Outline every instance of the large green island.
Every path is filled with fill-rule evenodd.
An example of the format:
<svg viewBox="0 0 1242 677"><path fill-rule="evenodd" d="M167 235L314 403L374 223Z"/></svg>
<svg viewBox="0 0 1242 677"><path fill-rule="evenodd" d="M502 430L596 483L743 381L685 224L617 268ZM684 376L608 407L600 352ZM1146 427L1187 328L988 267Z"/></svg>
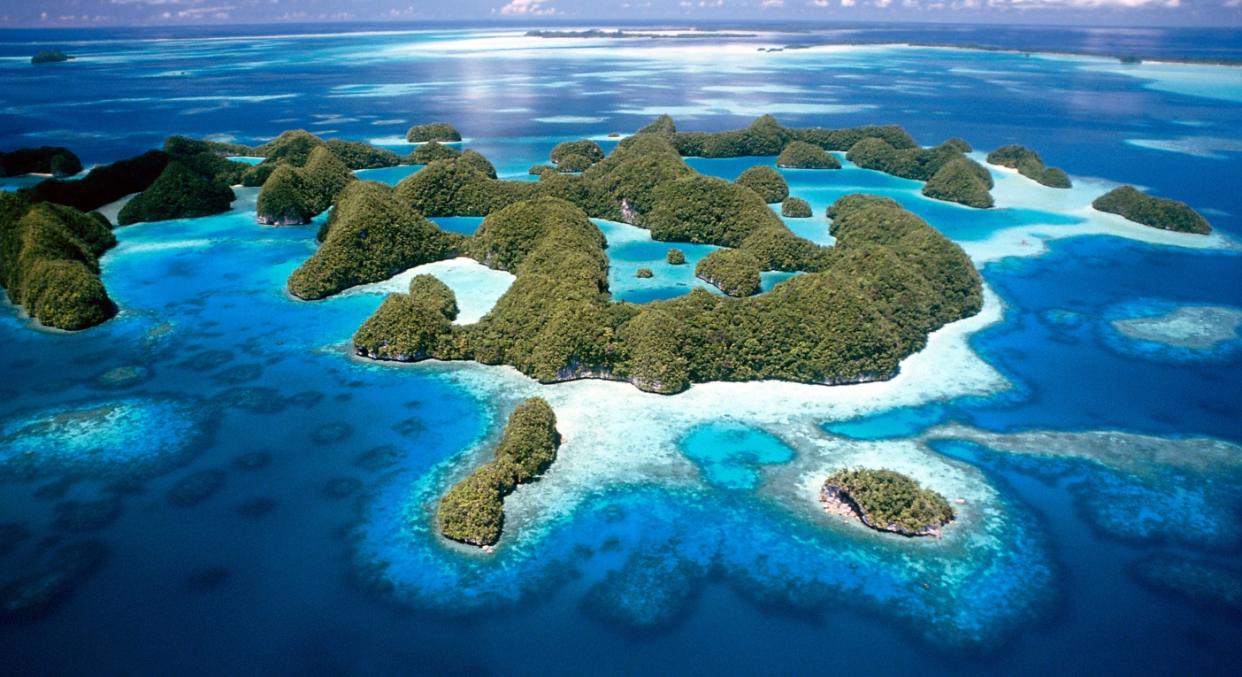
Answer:
<svg viewBox="0 0 1242 677"><path fill-rule="evenodd" d="M508 364L543 382L596 378L627 381L645 391L672 394L699 382L778 379L827 385L892 378L903 358L923 347L930 331L979 311L983 290L976 269L960 248L892 200L858 195L842 198L830 212L836 245L826 248L792 234L760 194L744 185L698 174L683 161L672 121L662 117L578 175L544 174L538 182L499 181L457 158L436 161L393 188L360 182L344 193L326 229L320 250L290 278L290 289L303 298L320 298L357 284L378 281L412 266L461 255L515 275L515 282L485 317L471 325L456 325L445 311L451 291L412 285L409 294L392 294L353 337L360 356L381 360L472 360L487 364ZM713 244L724 248L702 261L697 272L737 298L697 290L679 298L642 305L614 302L609 295L606 242L590 217L626 221L648 229L656 240ZM483 223L472 238L447 234L424 216L485 215ZM757 296L759 273L766 269L802 273ZM816 132L813 136L851 141L870 130L891 137L888 127ZM695 135L695 142L718 151L751 149L750 141L721 146L714 135Z"/></svg>

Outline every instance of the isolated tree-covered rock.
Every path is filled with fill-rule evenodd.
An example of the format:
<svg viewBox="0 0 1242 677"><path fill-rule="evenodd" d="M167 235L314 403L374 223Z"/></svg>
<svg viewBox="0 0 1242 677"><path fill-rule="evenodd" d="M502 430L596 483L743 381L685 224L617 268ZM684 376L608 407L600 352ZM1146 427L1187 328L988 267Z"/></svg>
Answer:
<svg viewBox="0 0 1242 677"><path fill-rule="evenodd" d="M992 178L985 168L962 155L946 163L927 181L921 193L928 197L954 202L977 208L991 208L994 203L989 191L992 186Z"/></svg>
<svg viewBox="0 0 1242 677"><path fill-rule="evenodd" d="M763 199L765 203L778 203L784 200L789 194L788 185L783 176L773 168L765 165L759 165L747 169L735 180L736 184L749 188L759 194Z"/></svg>
<svg viewBox="0 0 1242 677"><path fill-rule="evenodd" d="M1024 176L1046 186L1056 188L1068 188L1073 187L1070 178L1063 170L1046 167L1041 157L1034 151L1019 145L1008 145L992 151L987 157L988 163L1016 169Z"/></svg>
<svg viewBox="0 0 1242 677"><path fill-rule="evenodd" d="M443 122L437 122L412 126L407 132L406 137L408 142L414 143L439 142L458 142L462 140L462 136L451 124Z"/></svg>
<svg viewBox="0 0 1242 677"><path fill-rule="evenodd" d="M291 164L280 164L263 185L257 204L257 220L264 225L299 225L309 223L314 217L328 209L339 192L347 185L357 179L344 163L324 146L313 149L304 167L298 167Z"/></svg>
<svg viewBox="0 0 1242 677"><path fill-rule="evenodd" d="M782 202L781 211L782 216L793 218L810 218L813 214L812 208L808 202L801 198L791 196L787 198Z"/></svg>
<svg viewBox="0 0 1242 677"><path fill-rule="evenodd" d="M503 500L516 486L532 481L550 467L556 458L561 439L557 431L555 414L545 400L536 397L524 401L511 413L502 438L495 451L493 460L480 466L464 479L452 487L441 499L437 513L437 519L441 534L450 539L477 546L492 545L499 541L504 521Z"/></svg>
<svg viewBox="0 0 1242 677"><path fill-rule="evenodd" d="M1148 196L1132 186L1122 186L1102 195L1093 202L1093 207L1100 211L1118 214L1133 222L1165 230L1197 234L1209 234L1211 230L1210 223L1201 215L1185 203L1166 198Z"/></svg>
<svg viewBox="0 0 1242 677"><path fill-rule="evenodd" d="M574 162L578 163L585 161L587 166L598 162L604 158L604 154L601 148L596 142L588 140L580 140L563 142L554 147L550 154L550 160L559 167L563 166L567 158L576 157ZM569 171L583 171L579 169Z"/></svg>
<svg viewBox="0 0 1242 677"><path fill-rule="evenodd" d="M821 147L804 141L796 140L786 145L777 159L777 165L782 168L799 169L840 169L841 165L838 159L826 151Z"/></svg>
<svg viewBox="0 0 1242 677"><path fill-rule="evenodd" d="M866 525L874 529L910 536L938 535L940 529L955 518L955 513L946 499L938 493L923 487L915 480L894 471L882 469L857 468L837 471L826 479L821 491L821 499L831 510L851 512Z"/></svg>

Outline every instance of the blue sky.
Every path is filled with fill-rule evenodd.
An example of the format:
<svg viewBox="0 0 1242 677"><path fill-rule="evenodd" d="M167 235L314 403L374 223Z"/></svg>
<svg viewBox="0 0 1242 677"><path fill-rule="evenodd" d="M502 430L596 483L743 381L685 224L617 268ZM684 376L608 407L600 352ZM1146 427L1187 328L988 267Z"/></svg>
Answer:
<svg viewBox="0 0 1242 677"><path fill-rule="evenodd" d="M140 25L251 23L255 22L477 20L524 22L635 20L649 19L683 23L732 20L909 21L1132 25L1166 26L1171 25L1242 26L1242 0L0 0L0 26Z"/></svg>

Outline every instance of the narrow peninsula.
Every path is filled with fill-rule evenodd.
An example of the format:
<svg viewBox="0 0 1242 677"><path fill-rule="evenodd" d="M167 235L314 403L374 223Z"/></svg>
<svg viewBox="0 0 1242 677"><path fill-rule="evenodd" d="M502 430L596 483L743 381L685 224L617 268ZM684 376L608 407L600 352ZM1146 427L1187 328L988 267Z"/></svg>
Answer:
<svg viewBox="0 0 1242 677"><path fill-rule="evenodd" d="M561 441L554 412L545 400L535 397L522 402L511 414L501 440L495 451L493 460L478 467L449 490L441 499L436 515L441 534L452 540L475 546L490 547L499 541L504 526L504 498L520 485L533 481L554 463Z"/></svg>

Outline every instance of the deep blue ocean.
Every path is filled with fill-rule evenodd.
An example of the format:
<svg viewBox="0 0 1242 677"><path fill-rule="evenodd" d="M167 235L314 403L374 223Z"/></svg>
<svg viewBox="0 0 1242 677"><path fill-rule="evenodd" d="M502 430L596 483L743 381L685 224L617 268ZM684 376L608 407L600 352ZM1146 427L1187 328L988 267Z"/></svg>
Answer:
<svg viewBox="0 0 1242 677"><path fill-rule="evenodd" d="M258 144L291 127L408 151L403 131L414 122L449 121L508 178L523 178L559 141L632 132L665 111L685 130L728 130L769 112L791 127L900 123L925 145L961 136L979 150L1026 143L1084 187L1126 182L1191 204L1217 231L1206 248L1096 226L1091 215L1045 190L985 212L923 199L916 183L850 167L837 173L783 172L817 216L788 222L798 234L829 243L824 209L840 195L862 191L891 195L968 249L1004 314L966 340L974 357L935 364L945 383L993 369L1005 387L939 393L789 414L694 395L590 401L611 438L575 428L550 476L510 498L516 514L494 556L466 553L431 536L425 506L494 441L517 398L543 394L579 429L584 397L628 391L578 384L539 386L504 370L452 364L393 366L352 359L348 340L384 298L382 286L308 304L286 294L285 279L315 250L315 226L271 229L253 222L253 192L242 191L229 215L117 228L120 245L102 258L103 280L122 313L105 325L72 335L37 330L10 304L0 310L0 604L41 582L62 591L36 614L0 613L4 674L455 674L459 673L1242 674L1242 235L1242 68L1152 61L1242 57L1242 32L1222 29L1094 29L844 25L783 34L778 26L729 27L757 37L680 40L538 40L512 28L382 26L0 32L0 150L48 144L71 146L89 167L134 155L176 134ZM840 460L878 459L964 495L962 523L941 543L914 543L830 523L797 486ZM699 283L636 228L606 222L614 297L640 302L680 295ZM984 45L1015 51L898 47L846 47L759 52L759 47L884 41ZM700 171L728 178L773 158L689 161ZM1207 341L1161 339L1122 329L1185 312L1166 325ZM78 60L34 68L30 54L60 47ZM417 167L362 173L393 184ZM470 233L479 219L443 219L445 227ZM713 248L684 246L691 264ZM641 265L657 270L653 282L633 278ZM1090 58L1038 54L1040 50L1106 55Z"/></svg>

